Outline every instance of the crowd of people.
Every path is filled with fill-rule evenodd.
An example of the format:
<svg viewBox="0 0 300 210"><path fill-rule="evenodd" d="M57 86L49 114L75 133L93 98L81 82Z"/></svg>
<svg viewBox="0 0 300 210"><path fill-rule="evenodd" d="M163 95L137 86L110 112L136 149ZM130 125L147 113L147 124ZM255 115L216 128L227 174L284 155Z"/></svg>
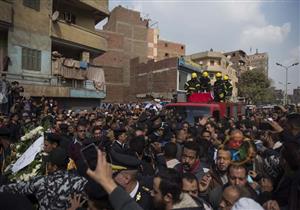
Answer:
<svg viewBox="0 0 300 210"><path fill-rule="evenodd" d="M0 117L0 164L1 168L0 199L0 209L34 209L51 210L66 209L70 210L81 209L115 209L120 210L151 209L162 209L239 210L300 210L300 114L290 112L280 106L270 111L257 110L247 115L241 115L238 119L228 118L218 121L212 117L200 116L193 125L187 123L181 115L171 110L167 110L160 106L138 104L108 104L88 110L75 111L62 109L57 101L43 97L39 100L26 99L21 96L17 96L9 114ZM50 129L44 134L45 169L44 173L29 180L11 183L4 172L7 159L12 152L11 146L25 133L39 124Z"/></svg>
<svg viewBox="0 0 300 210"><path fill-rule="evenodd" d="M191 95L195 93L211 93L212 91L213 98L215 102L221 102L230 101L230 100L232 96L233 87L230 80L228 75L224 75L223 79L222 77L222 73L221 72L217 72L215 76L215 81L212 87L211 82L209 75L207 71L203 71L198 79L198 77L197 72L193 72L191 75L191 79L185 83L184 88L186 92L188 101Z"/></svg>

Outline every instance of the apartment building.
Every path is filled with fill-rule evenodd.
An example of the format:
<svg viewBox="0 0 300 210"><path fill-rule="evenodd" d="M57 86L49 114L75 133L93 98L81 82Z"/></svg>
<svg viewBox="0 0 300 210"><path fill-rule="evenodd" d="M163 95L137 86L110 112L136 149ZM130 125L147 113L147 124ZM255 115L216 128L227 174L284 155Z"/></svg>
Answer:
<svg viewBox="0 0 300 210"><path fill-rule="evenodd" d="M19 81L29 96L38 97L44 96L57 98L73 105L81 106L85 104L82 99L89 100L96 104L106 96L105 85L105 79L103 69L92 62L94 58L104 53L107 49L107 42L104 36L94 29L95 25L109 15L108 6L108 0L10 0L0 0L0 19L1 23L0 38L0 56L7 62L0 65L2 71L6 73L9 80L14 80Z"/></svg>

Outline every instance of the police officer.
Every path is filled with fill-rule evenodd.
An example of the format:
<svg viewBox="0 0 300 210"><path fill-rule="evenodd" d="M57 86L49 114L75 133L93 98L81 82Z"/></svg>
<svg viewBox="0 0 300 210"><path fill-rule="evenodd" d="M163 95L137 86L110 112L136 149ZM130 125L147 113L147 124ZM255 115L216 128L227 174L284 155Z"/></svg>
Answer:
<svg viewBox="0 0 300 210"><path fill-rule="evenodd" d="M110 153L114 178L114 179L130 196L133 199L143 208L141 209L147 210L152 209L152 200L150 190L146 187L137 179L140 166L141 168L141 161L136 157L132 155L118 153L112 150Z"/></svg>
<svg viewBox="0 0 300 210"><path fill-rule="evenodd" d="M203 71L203 72L200 78L200 92L210 92L211 90L211 85L209 75L207 71Z"/></svg>
<svg viewBox="0 0 300 210"><path fill-rule="evenodd" d="M225 90L226 93L225 96L226 101L230 101L230 99L232 95L233 87L229 79L228 75L225 75L223 79L224 80Z"/></svg>
<svg viewBox="0 0 300 210"><path fill-rule="evenodd" d="M217 102L223 102L225 101L225 97L226 93L225 90L226 90L224 82L222 78L222 74L219 72L217 73L216 74L216 81L215 81L213 89L214 93L214 100Z"/></svg>
<svg viewBox="0 0 300 210"><path fill-rule="evenodd" d="M197 75L194 71L191 76L192 78L192 79L186 82L184 86L184 88L187 92L187 97L188 97L194 93L198 93L198 92L200 88L199 79L198 81Z"/></svg>

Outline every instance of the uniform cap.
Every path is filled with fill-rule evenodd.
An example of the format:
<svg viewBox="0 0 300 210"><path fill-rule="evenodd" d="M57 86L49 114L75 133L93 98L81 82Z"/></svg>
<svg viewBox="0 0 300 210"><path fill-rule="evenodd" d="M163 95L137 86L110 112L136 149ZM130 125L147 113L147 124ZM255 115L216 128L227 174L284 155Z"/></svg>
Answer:
<svg viewBox="0 0 300 210"><path fill-rule="evenodd" d="M229 79L228 75L225 75L223 79L225 80L229 80Z"/></svg>
<svg viewBox="0 0 300 210"><path fill-rule="evenodd" d="M113 150L110 151L111 162L113 170L138 170L141 164L141 161L136 157L131 155L119 153Z"/></svg>

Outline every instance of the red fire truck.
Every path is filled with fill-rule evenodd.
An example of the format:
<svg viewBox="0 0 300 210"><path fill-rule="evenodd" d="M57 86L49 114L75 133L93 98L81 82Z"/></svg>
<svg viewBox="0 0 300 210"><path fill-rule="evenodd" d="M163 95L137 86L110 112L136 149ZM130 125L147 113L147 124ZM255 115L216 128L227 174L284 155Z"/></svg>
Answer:
<svg viewBox="0 0 300 210"><path fill-rule="evenodd" d="M165 107L167 109L173 109L175 113L177 113L181 116L188 122L192 124L200 117L210 116L214 117L218 121L225 118L223 117L233 117L237 119L239 115L244 115L246 110L245 109L245 105L242 103L230 103L232 102L219 103L213 102L212 98L202 93L197 94L193 94L191 98L190 96L189 102L168 103Z"/></svg>

